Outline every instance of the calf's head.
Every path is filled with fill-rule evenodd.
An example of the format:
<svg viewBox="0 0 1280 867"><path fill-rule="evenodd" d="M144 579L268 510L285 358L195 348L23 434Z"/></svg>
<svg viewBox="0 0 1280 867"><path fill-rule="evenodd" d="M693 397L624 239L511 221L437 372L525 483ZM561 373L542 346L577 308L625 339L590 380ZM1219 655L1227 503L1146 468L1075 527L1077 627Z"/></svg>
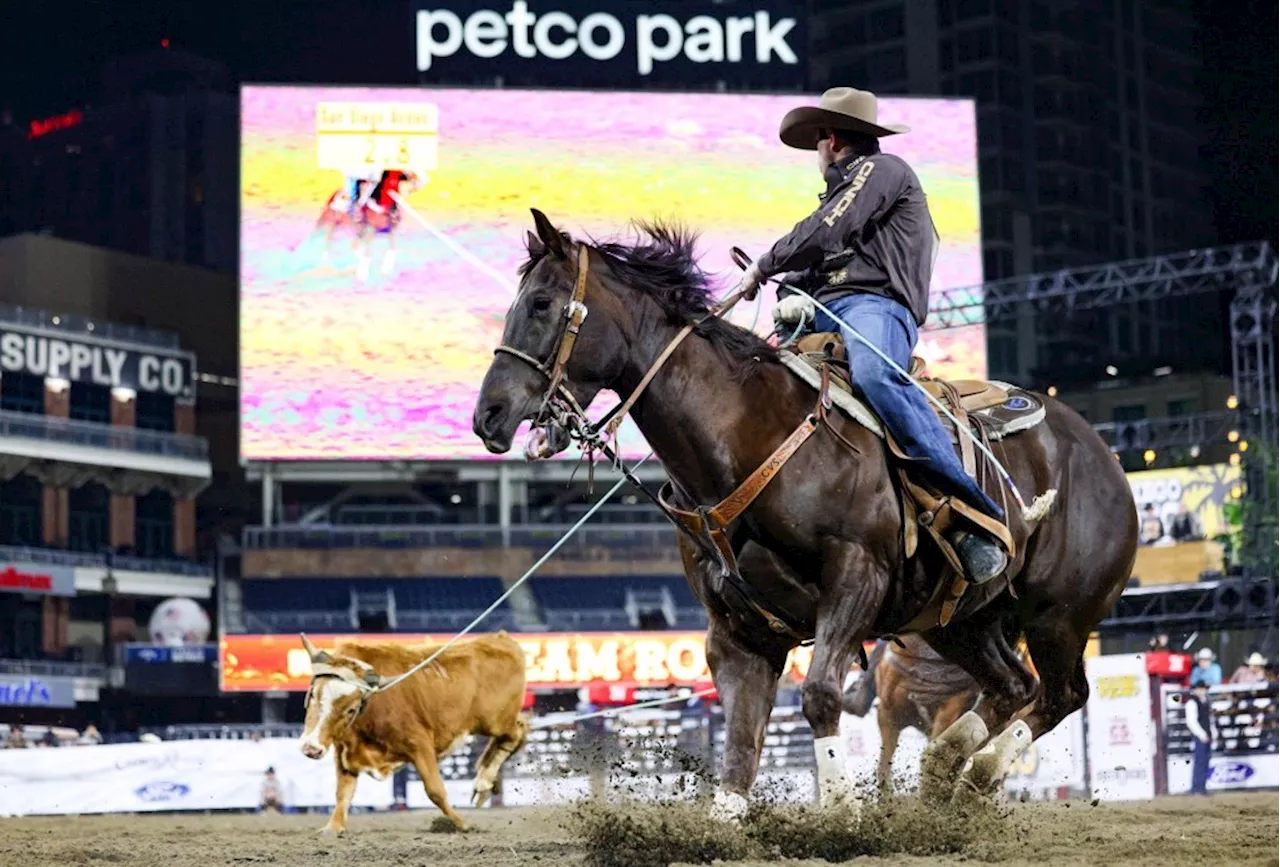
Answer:
<svg viewBox="0 0 1280 867"><path fill-rule="evenodd" d="M372 691L381 681L371 665L360 660L318 651L303 634L302 641L311 659L313 675L306 699L306 714L300 748L304 755L312 759L320 759L336 739L354 723Z"/></svg>

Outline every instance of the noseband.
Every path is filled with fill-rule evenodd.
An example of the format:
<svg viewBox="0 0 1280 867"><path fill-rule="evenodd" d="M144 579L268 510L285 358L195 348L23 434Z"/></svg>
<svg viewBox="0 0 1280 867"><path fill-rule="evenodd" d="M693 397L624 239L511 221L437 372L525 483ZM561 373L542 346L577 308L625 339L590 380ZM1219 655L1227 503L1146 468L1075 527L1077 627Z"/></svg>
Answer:
<svg viewBox="0 0 1280 867"><path fill-rule="evenodd" d="M495 350L495 355L504 354L518 359L542 374L549 383L538 412L533 419L534 426L542 427L552 424L564 424L571 420L585 424L587 415L564 383L565 371L583 323L589 311L584 302L589 266L589 253L585 243L578 246L576 283L570 301L563 309L563 321L554 350L546 363L506 344L499 345Z"/></svg>

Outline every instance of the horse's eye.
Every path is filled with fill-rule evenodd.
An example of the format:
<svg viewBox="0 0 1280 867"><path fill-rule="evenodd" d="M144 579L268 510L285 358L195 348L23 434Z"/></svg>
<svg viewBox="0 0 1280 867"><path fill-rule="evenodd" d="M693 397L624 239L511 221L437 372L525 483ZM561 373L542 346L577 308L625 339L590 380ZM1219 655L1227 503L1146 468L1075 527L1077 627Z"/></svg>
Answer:
<svg viewBox="0 0 1280 867"><path fill-rule="evenodd" d="M546 312L551 307L551 298L544 296L540 296L533 299L533 308L534 312L539 313Z"/></svg>

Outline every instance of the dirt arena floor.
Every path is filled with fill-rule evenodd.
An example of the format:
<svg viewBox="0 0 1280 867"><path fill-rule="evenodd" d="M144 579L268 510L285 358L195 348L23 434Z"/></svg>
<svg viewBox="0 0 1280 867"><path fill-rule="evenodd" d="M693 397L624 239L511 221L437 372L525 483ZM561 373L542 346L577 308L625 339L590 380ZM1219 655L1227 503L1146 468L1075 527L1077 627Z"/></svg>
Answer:
<svg viewBox="0 0 1280 867"><path fill-rule="evenodd" d="M459 867L466 864L493 867L612 864L628 867L658 863L666 858L642 842L638 853L623 857L584 842L577 811L567 808L495 810L474 816L474 830L462 835L431 830L436 816L429 812L355 815L346 836L336 839L319 836L320 815L175 815L0 819L0 865L16 867L78 867L82 865L135 865L149 867L236 865L357 865L363 867ZM1092 806L1086 801L1018 805L1001 823L1007 827L952 847L950 854L860 856L857 865L940 865L986 863L1040 867L1070 865L1149 865L1157 867L1198 864L1277 865L1277 793L1218 794L1208 799L1167 798L1141 804ZM818 865L825 859L788 859L786 836L767 859L717 861L724 867L755 867L763 864ZM689 832L678 824L654 829L660 840Z"/></svg>

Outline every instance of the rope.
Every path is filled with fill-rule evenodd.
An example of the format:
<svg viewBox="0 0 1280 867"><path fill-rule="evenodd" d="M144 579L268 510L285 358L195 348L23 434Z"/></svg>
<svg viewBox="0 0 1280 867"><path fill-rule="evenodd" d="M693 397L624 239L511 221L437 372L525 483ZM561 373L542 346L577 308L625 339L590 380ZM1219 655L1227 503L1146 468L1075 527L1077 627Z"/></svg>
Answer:
<svg viewBox="0 0 1280 867"><path fill-rule="evenodd" d="M407 671L373 689L372 693L384 691L393 687L429 665L461 638L468 634L495 610L556 553L581 526L585 524L629 479L624 475L559 539L515 582L467 626L446 643L438 648L428 657ZM635 465L633 469L641 467L653 454L652 450Z"/></svg>
<svg viewBox="0 0 1280 867"><path fill-rule="evenodd" d="M717 691L713 688L709 688L686 695L667 697L570 717L566 719L557 719L530 726L530 730L539 730L555 726L579 722L595 718L613 716L630 711L680 702L711 695Z"/></svg>

